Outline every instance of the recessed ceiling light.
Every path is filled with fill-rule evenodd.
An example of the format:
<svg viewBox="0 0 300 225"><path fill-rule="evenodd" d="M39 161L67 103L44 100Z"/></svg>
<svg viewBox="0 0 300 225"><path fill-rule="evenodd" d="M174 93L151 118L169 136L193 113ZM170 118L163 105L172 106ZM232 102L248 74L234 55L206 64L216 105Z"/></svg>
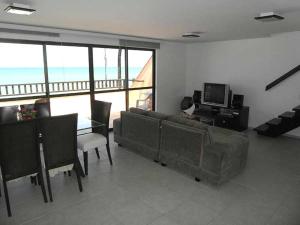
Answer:
<svg viewBox="0 0 300 225"><path fill-rule="evenodd" d="M201 33L202 32L187 32L183 34L182 37L187 38L199 38Z"/></svg>
<svg viewBox="0 0 300 225"><path fill-rule="evenodd" d="M284 18L284 17L273 12L264 12L266 13L262 13L258 16L253 19L264 22L269 22L283 20Z"/></svg>
<svg viewBox="0 0 300 225"><path fill-rule="evenodd" d="M31 8L27 5L14 3L12 4L7 7L6 7L4 11L6 11L8 13L22 15L30 15L36 11L36 10Z"/></svg>

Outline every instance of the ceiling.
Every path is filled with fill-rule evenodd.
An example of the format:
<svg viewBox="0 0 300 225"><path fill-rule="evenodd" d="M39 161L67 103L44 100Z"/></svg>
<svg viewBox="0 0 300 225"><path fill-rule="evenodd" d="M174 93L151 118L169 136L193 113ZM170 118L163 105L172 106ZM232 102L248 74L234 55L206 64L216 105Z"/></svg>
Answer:
<svg viewBox="0 0 300 225"><path fill-rule="evenodd" d="M1 0L0 5L0 22L42 26L117 34L141 37L170 40L183 41L191 41L180 37L184 32L197 31L203 33L199 39L192 41L214 41L262 37L277 33L295 31L300 31L300 0L184 0L91 0L17 0L13 1L9 0ZM28 4L38 11L30 16L24 16L8 14L2 10L11 2ZM278 12L283 15L286 19L282 21L265 23L253 20L253 18L262 12L268 12L273 11Z"/></svg>

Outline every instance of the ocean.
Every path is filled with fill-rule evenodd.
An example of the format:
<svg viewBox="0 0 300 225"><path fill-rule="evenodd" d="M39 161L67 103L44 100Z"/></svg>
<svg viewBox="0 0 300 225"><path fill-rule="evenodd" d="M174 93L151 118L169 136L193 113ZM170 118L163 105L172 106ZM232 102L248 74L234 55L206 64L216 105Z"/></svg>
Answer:
<svg viewBox="0 0 300 225"><path fill-rule="evenodd" d="M0 68L0 85L7 84L13 84L36 83L44 83L44 69L41 67L36 67L34 68ZM89 80L89 67L68 67L64 68L58 67L49 67L48 72L49 82L74 81L80 81ZM105 67L95 67L94 70L94 74L95 80L105 80ZM118 67L107 67L106 69L107 79L118 79ZM135 67L133 68L129 68L129 79L136 78L142 69L143 68L139 68ZM125 68L122 68L122 78L125 78Z"/></svg>

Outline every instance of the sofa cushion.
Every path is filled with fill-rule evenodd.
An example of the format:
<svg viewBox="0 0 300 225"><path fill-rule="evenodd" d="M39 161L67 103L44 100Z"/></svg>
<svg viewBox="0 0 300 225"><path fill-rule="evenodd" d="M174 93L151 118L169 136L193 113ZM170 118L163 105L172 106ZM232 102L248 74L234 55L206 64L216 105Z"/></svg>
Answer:
<svg viewBox="0 0 300 225"><path fill-rule="evenodd" d="M123 112L125 111L121 112L121 122L122 120L121 131L122 137L128 140L130 140L145 146L155 149L159 149L160 135L160 120L150 117L129 112Z"/></svg>
<svg viewBox="0 0 300 225"><path fill-rule="evenodd" d="M129 110L130 112L138 114L145 115L147 114L147 111L139 108L131 107Z"/></svg>
<svg viewBox="0 0 300 225"><path fill-rule="evenodd" d="M172 157L177 162L185 162L191 164L195 166L199 166L200 162L201 154L204 138L207 132L203 130L170 121L162 121L161 140L161 155L168 158ZM165 158L165 160L169 160Z"/></svg>
<svg viewBox="0 0 300 225"><path fill-rule="evenodd" d="M166 120L168 117L169 116L162 113L151 111L146 111L146 115L150 117L162 120Z"/></svg>

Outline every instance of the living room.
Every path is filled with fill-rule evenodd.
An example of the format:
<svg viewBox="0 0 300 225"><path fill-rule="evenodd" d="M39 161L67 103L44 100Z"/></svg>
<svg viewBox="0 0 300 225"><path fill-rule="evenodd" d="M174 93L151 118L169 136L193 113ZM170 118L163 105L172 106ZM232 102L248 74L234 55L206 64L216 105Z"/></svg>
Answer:
<svg viewBox="0 0 300 225"><path fill-rule="evenodd" d="M87 2L80 0L74 2L30 1L0 2L0 108L18 105L17 120L28 116L22 107L39 105L37 101L47 105L49 112L48 118L39 118L36 107L29 115L37 127L45 126L43 120L78 113L76 155L78 159L72 167L62 163L53 174L47 161L46 130L37 132L42 138L39 143L40 172L28 173L25 177L11 180L5 177L7 163L4 147L0 148L0 162L2 169L0 189L0 224L114 224L118 225L145 224L153 225L168 224L178 225L185 224L213 225L246 224L277 224L298 225L300 221L299 213L300 203L300 139L299 104L300 19L300 3L270 0L250 2L240 2L235 0L214 2L204 1L183 2L179 1L154 2L128 0L123 2L97 1ZM247 126L237 130L231 127L221 128L215 120L220 114L234 116L244 107L248 107ZM223 105L209 103L205 89L206 84L224 85L229 91L224 93ZM108 120L97 122L94 113L99 102L109 103ZM200 123L189 112L206 106L215 112L208 124L203 115L199 116ZM244 96L241 105L235 107L233 102L234 96ZM187 110L180 107L185 96L190 100ZM23 10L31 15L16 15L8 10ZM0 131L1 142L11 137ZM196 102L193 96L195 91L202 92ZM35 79L30 74L34 67L38 68ZM0 119L2 130L9 126ZM281 117L287 111L292 118Z"/></svg>

